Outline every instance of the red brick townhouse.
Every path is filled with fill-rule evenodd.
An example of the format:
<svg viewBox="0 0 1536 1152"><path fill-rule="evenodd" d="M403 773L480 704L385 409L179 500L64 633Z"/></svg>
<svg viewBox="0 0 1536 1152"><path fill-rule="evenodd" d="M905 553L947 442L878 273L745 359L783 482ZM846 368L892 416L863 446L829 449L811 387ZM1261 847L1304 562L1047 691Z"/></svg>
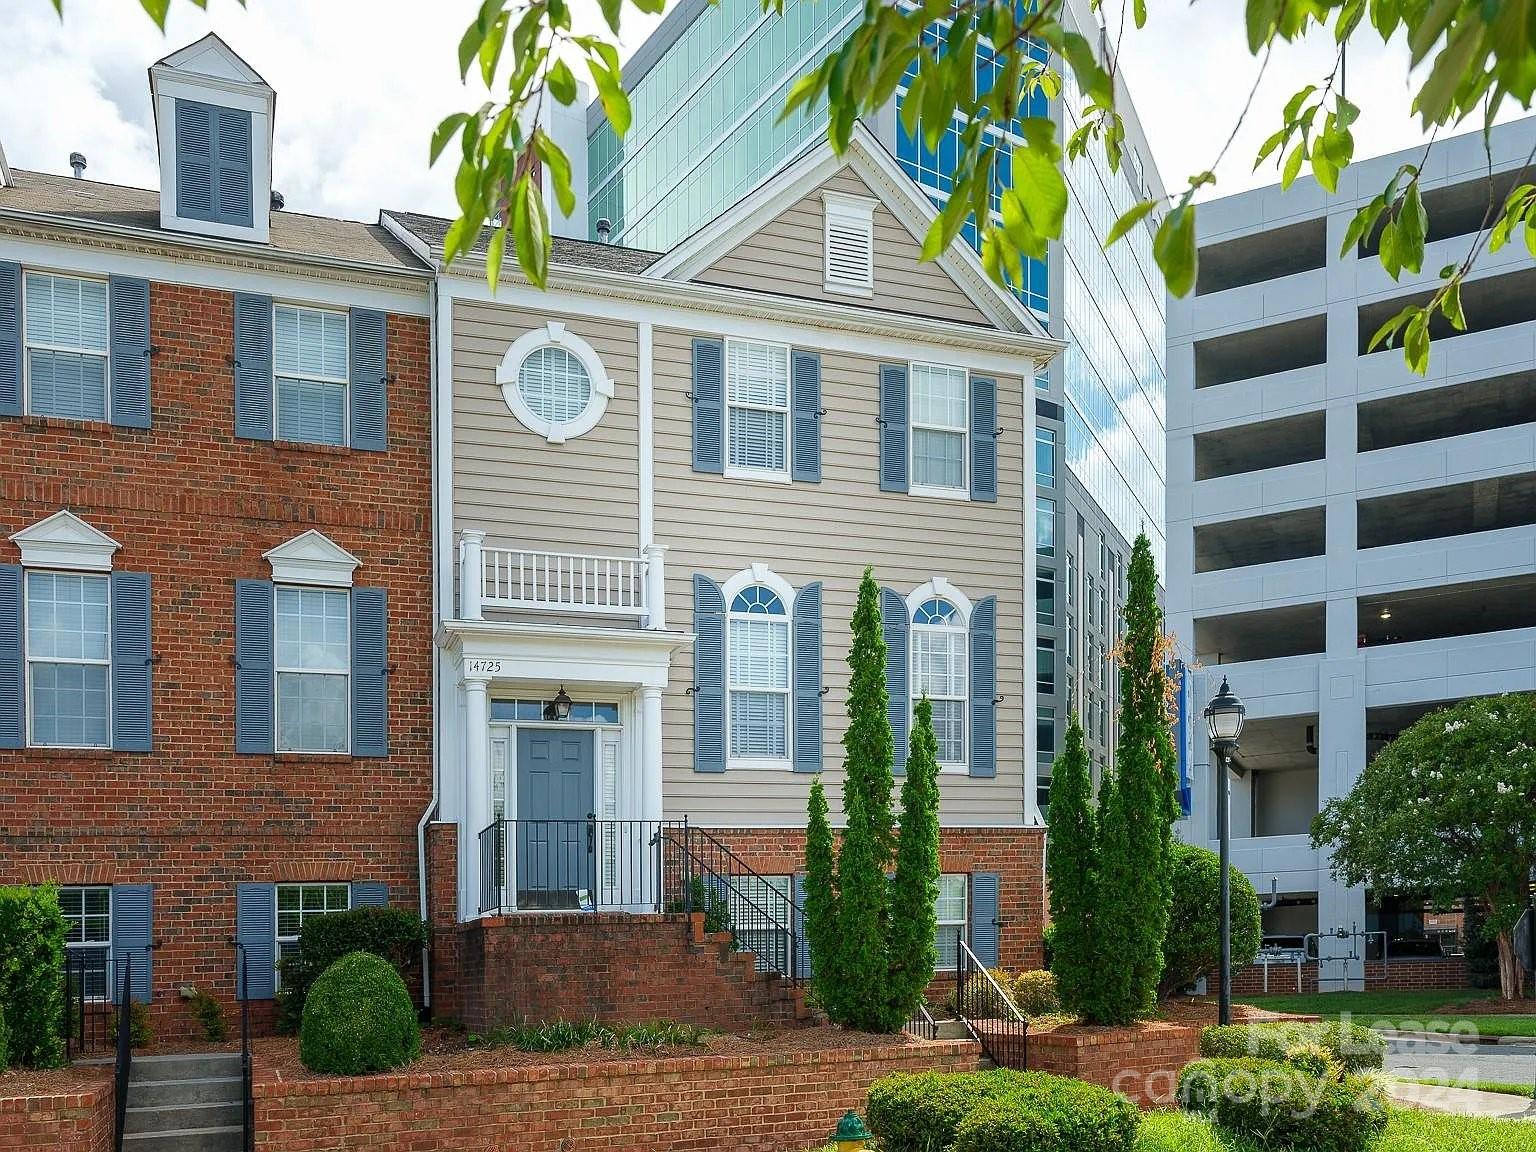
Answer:
<svg viewBox="0 0 1536 1152"><path fill-rule="evenodd" d="M149 69L161 172L158 191L0 167L0 882L58 882L73 954L92 997L109 999L125 966L161 1037L194 1029L178 989L189 984L234 1000L236 939L250 956L250 998L270 1000L277 956L309 916L368 902L418 906L417 826L432 795L429 270L380 226L286 212L272 190L273 90L219 39L210 35Z"/></svg>

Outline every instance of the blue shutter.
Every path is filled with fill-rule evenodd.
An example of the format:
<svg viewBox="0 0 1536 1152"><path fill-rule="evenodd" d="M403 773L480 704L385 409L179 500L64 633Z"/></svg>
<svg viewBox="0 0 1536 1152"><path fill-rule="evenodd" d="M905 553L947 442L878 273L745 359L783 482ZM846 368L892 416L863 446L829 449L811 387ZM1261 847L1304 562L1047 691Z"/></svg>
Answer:
<svg viewBox="0 0 1536 1152"><path fill-rule="evenodd" d="M720 586L702 574L694 574L694 767L697 772L720 773L725 772L725 603Z"/></svg>
<svg viewBox="0 0 1536 1152"><path fill-rule="evenodd" d="M18 565L0 565L0 749L18 749L24 747L24 678L22 612L22 568Z"/></svg>
<svg viewBox="0 0 1536 1152"><path fill-rule="evenodd" d="M879 464L880 485L881 491L904 492L908 490L909 463L908 458L909 416L908 370L906 365L880 365L879 374Z"/></svg>
<svg viewBox="0 0 1536 1152"><path fill-rule="evenodd" d="M274 747L274 595L272 582L256 580L237 580L235 587L235 683L236 687L235 742L237 753L271 754Z"/></svg>
<svg viewBox="0 0 1536 1152"><path fill-rule="evenodd" d="M273 438L273 368L272 303L269 296L238 293L234 297L234 349L235 435L242 438L269 440Z"/></svg>
<svg viewBox="0 0 1536 1152"><path fill-rule="evenodd" d="M152 990L152 885L114 885L111 890L111 945L114 967L111 994L114 1003L119 999L122 974L129 972L129 992L132 999L141 1003L150 1003Z"/></svg>
<svg viewBox="0 0 1536 1152"><path fill-rule="evenodd" d="M385 313L373 310L353 309L350 314L351 360L351 446L356 449L380 452L387 450L387 329Z"/></svg>
<svg viewBox="0 0 1536 1152"><path fill-rule="evenodd" d="M22 375L21 300L21 271L18 263L0 261L0 416L18 416L22 413L21 390Z"/></svg>
<svg viewBox="0 0 1536 1152"><path fill-rule="evenodd" d="M812 975L812 963L806 928L805 914L806 894L806 878L804 874L797 873L792 876L793 933L794 941L793 975L799 979L809 979Z"/></svg>
<svg viewBox="0 0 1536 1152"><path fill-rule="evenodd" d="M821 398L821 359L817 353L793 350L791 354L791 398L792 414L791 451L793 480L817 483L821 480L820 420Z"/></svg>
<svg viewBox="0 0 1536 1152"><path fill-rule="evenodd" d="M216 125L212 107L198 102L178 99L175 104L176 196L177 215L186 219L215 220L214 159Z"/></svg>
<svg viewBox="0 0 1536 1152"><path fill-rule="evenodd" d="M387 592L381 588L354 588L351 595L352 617L352 658L351 681L352 705L352 755L357 756L383 757L388 755L387 706Z"/></svg>
<svg viewBox="0 0 1536 1152"><path fill-rule="evenodd" d="M359 881L351 883L351 908L388 907L388 894L387 885L382 882L370 882Z"/></svg>
<svg viewBox="0 0 1536 1152"><path fill-rule="evenodd" d="M977 872L970 875L970 903L969 912L970 946L978 961L988 969L999 965L999 877L997 873Z"/></svg>
<svg viewBox="0 0 1536 1152"><path fill-rule="evenodd" d="M971 433L970 437L971 457L971 500L995 502L997 498L997 419L996 382L991 379L972 377L970 383Z"/></svg>
<svg viewBox="0 0 1536 1152"><path fill-rule="evenodd" d="M147 279L113 276L109 280L110 352L110 420L115 425L137 428L150 428L150 336L149 285Z"/></svg>
<svg viewBox="0 0 1536 1152"><path fill-rule="evenodd" d="M722 341L698 338L693 341L693 471L718 474L724 472L724 350Z"/></svg>
<svg viewBox="0 0 1536 1152"><path fill-rule="evenodd" d="M969 776L991 778L996 776L996 620L996 597L987 597L978 602L972 610L970 621L970 741Z"/></svg>
<svg viewBox="0 0 1536 1152"><path fill-rule="evenodd" d="M237 887L236 940L243 948L245 960L246 987L241 987L237 968L237 999L271 1000L275 992L276 932L276 908L275 885L271 883L239 883Z"/></svg>
<svg viewBox="0 0 1536 1152"><path fill-rule="evenodd" d="M113 572L110 579L111 618L111 684L112 746L116 751L150 752L152 744L151 582L147 573Z"/></svg>
<svg viewBox="0 0 1536 1152"><path fill-rule="evenodd" d="M822 584L816 581L801 588L795 598L793 608L793 771L815 773L823 768L822 698L823 665L822 656Z"/></svg>
<svg viewBox="0 0 1536 1152"><path fill-rule="evenodd" d="M214 218L219 223L247 227L253 225L252 134L252 117L250 111L219 107L212 110L215 130L213 165L215 191Z"/></svg>
<svg viewBox="0 0 1536 1152"><path fill-rule="evenodd" d="M893 771L897 774L904 773L908 750L910 710L908 671L908 650L909 622L905 599L892 589L882 588L880 592L880 605L883 634L887 649L887 672L888 712L893 741Z"/></svg>

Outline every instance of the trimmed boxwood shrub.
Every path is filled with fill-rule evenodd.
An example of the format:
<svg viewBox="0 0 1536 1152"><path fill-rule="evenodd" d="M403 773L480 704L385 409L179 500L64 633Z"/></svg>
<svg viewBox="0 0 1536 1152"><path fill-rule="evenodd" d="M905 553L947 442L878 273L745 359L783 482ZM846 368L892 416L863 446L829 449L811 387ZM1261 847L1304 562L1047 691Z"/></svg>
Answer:
<svg viewBox="0 0 1536 1152"><path fill-rule="evenodd" d="M1131 1152L1138 1123L1138 1112L1127 1099L1103 1088L1047 1073L998 1070L969 1073L897 1075L878 1080L870 1089L866 1121L881 1141L882 1152L1032 1152L1049 1148L1052 1152Z"/></svg>
<svg viewBox="0 0 1536 1152"><path fill-rule="evenodd" d="M421 1042L416 1013L407 990L397 971L382 958L367 952L354 952L336 961L314 982L304 1006L299 1048L301 1062L312 1071L346 1076L400 1068L420 1055Z"/></svg>
<svg viewBox="0 0 1536 1152"><path fill-rule="evenodd" d="M1164 965L1159 984L1159 998L1167 998L1202 977L1219 971L1220 951L1220 860L1218 854L1205 847L1175 842L1172 846L1173 900L1163 948ZM1253 962L1263 939L1259 899L1247 876L1234 866L1230 868L1232 966L1235 970Z"/></svg>
<svg viewBox="0 0 1536 1152"><path fill-rule="evenodd" d="M1360 1026L1335 1022L1276 1021L1250 1024L1206 1027L1202 1032L1200 1050L1202 1057L1255 1057L1274 1060L1284 1060L1288 1051L1299 1046L1317 1046L1323 1048L1348 1072L1378 1070L1383 1067L1387 1043L1378 1033Z"/></svg>
<svg viewBox="0 0 1536 1152"><path fill-rule="evenodd" d="M1014 977L1011 990L1012 999L1021 1013L1030 1017L1061 1012L1061 1006L1056 979L1049 970L1022 970Z"/></svg>
<svg viewBox="0 0 1536 1152"><path fill-rule="evenodd" d="M4 1010L0 1007L0 1074L9 1069L10 1045L10 1033L5 1021Z"/></svg>
<svg viewBox="0 0 1536 1152"><path fill-rule="evenodd" d="M302 925L297 952L280 960L281 983L278 994L279 1025L290 1032L299 1026L308 994L318 977L340 958L355 952L368 952L387 960L403 977L418 964L429 937L426 922L404 908L366 907L306 919Z"/></svg>
<svg viewBox="0 0 1536 1152"><path fill-rule="evenodd" d="M1179 1098L1189 1110L1206 1113L1223 1133L1261 1148L1302 1152L1364 1152L1385 1129L1388 1117L1382 1089L1368 1078L1354 1075L1317 1077L1284 1062L1256 1058L1200 1060L1188 1066L1180 1076Z"/></svg>
<svg viewBox="0 0 1536 1152"><path fill-rule="evenodd" d="M66 928L54 885L35 887L0 887L0 1003L10 1034L10 1059L17 1065L35 1068L54 1067L64 1063L65 1051L61 1034L64 1015L64 976Z"/></svg>

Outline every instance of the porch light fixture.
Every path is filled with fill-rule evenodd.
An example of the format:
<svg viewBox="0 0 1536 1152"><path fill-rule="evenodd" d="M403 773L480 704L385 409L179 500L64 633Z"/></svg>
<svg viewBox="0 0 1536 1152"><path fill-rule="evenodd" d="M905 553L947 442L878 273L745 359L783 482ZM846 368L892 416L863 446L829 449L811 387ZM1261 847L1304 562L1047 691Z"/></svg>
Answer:
<svg viewBox="0 0 1536 1152"><path fill-rule="evenodd" d="M554 699L547 704L544 709L543 718L548 721L564 721L569 718L573 702L562 684Z"/></svg>
<svg viewBox="0 0 1536 1152"><path fill-rule="evenodd" d="M1210 702L1204 712L1212 745L1219 751L1230 757L1230 752L1235 749L1242 730L1245 713L1245 708L1240 699L1233 693L1224 676L1219 692Z"/></svg>
<svg viewBox="0 0 1536 1152"><path fill-rule="evenodd" d="M873 1137L859 1116L855 1112L850 1110L841 1118L833 1135L832 1140L839 1152L859 1152L867 1147L867 1141Z"/></svg>

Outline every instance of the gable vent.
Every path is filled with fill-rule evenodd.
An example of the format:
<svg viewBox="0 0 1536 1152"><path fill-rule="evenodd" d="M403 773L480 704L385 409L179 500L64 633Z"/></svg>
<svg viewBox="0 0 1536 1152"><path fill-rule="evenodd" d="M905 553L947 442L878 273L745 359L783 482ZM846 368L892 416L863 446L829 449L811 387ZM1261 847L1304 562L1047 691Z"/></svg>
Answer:
<svg viewBox="0 0 1536 1152"><path fill-rule="evenodd" d="M875 200L827 191L823 194L825 223L825 287L830 291L867 295L872 293L874 281L874 240L873 217Z"/></svg>

